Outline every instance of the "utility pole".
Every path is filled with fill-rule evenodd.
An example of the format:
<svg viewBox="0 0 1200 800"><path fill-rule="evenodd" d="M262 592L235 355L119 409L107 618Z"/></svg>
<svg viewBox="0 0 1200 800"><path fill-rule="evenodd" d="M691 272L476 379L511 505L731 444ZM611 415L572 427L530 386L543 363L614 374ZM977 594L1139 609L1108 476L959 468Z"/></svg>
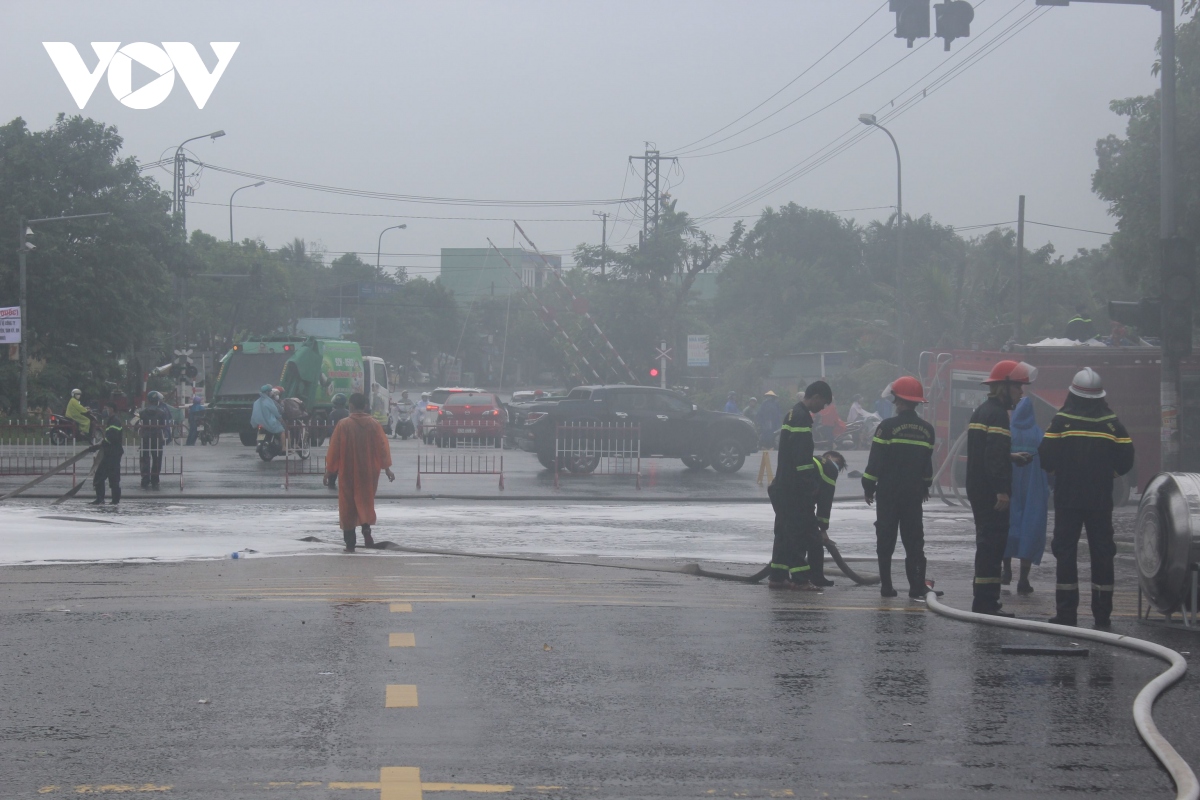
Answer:
<svg viewBox="0 0 1200 800"><path fill-rule="evenodd" d="M1019 344L1023 342L1022 320L1023 308L1023 262L1025 215L1025 195L1020 195L1018 209L1018 222L1016 248L1016 315L1013 338Z"/></svg>
<svg viewBox="0 0 1200 800"><path fill-rule="evenodd" d="M644 160L643 201L643 228L640 234L639 247L644 247L646 242L656 230L659 222L661 207L660 178L660 153L650 142L646 142L646 150L643 156L630 156L628 160ZM671 161L677 162L678 158L672 158Z"/></svg>
<svg viewBox="0 0 1200 800"><path fill-rule="evenodd" d="M666 368L667 362L667 342L664 340L661 345L660 354L660 369L659 373L660 377L660 388L665 389L667 388Z"/></svg>
<svg viewBox="0 0 1200 800"><path fill-rule="evenodd" d="M600 217L602 220L602 242L601 265L601 277L605 276L607 257L606 243L607 221L609 214L608 212L600 212L592 211L593 215Z"/></svg>
<svg viewBox="0 0 1200 800"><path fill-rule="evenodd" d="M1181 446L1179 416L1181 405L1180 351L1191 353L1190 296L1188 300L1188 330L1174 334L1177 309L1173 308L1171 283L1180 281L1190 288L1195 264L1190 244L1177 237L1175 156L1176 150L1176 57L1175 0L1073 0L1079 2L1100 2L1147 6L1161 13L1160 67L1161 87L1160 147L1160 251L1162 356L1160 375L1160 402L1161 436L1160 466L1163 472L1179 471L1181 467ZM1068 6L1072 0L1035 0L1038 6ZM1178 341L1186 333L1187 341Z"/></svg>

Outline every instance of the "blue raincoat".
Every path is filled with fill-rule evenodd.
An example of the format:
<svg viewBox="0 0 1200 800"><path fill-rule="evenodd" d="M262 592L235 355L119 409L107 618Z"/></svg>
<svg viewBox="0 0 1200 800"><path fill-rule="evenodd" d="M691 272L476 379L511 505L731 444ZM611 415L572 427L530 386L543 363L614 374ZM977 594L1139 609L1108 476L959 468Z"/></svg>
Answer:
<svg viewBox="0 0 1200 800"><path fill-rule="evenodd" d="M1030 560L1035 565L1040 564L1046 542L1048 500L1050 492L1046 474L1042 469L1037 450L1045 432L1037 426L1031 397L1023 397L1013 412L1010 424L1011 432L1011 452L1034 453L1032 463L1025 466L1013 465L1009 534L1004 558L1017 558Z"/></svg>

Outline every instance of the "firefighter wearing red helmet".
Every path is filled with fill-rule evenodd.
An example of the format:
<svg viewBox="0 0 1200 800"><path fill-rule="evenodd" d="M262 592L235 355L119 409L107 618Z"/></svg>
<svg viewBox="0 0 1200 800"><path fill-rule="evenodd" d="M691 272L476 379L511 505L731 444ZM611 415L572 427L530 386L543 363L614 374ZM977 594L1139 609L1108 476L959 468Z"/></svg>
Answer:
<svg viewBox="0 0 1200 800"><path fill-rule="evenodd" d="M891 565L898 534L905 548L905 570L911 599L922 600L931 589L926 585L922 503L928 499L932 476L932 458L935 441L934 427L916 414L916 407L925 401L922 385L916 378L905 376L893 382L884 392L884 397L894 401L897 413L880 424L874 434L867 467L862 477L864 498L869 505L876 501L876 520L877 550L881 597L897 597L891 578Z"/></svg>
<svg viewBox="0 0 1200 800"><path fill-rule="evenodd" d="M1091 607L1096 628L1109 628L1113 602L1115 545L1112 521L1114 476L1129 473L1134 463L1134 448L1128 432L1104 400L1106 395L1100 375L1089 367L1079 371L1073 379L1066 402L1053 419L1039 447L1042 468L1055 475L1054 510L1054 530L1051 548L1056 560L1056 615L1049 622L1076 626L1079 601L1077 550L1082 529L1086 526L1091 563Z"/></svg>
<svg viewBox="0 0 1200 800"><path fill-rule="evenodd" d="M1011 453L1009 412L1023 396L1023 387L1036 379L1037 369L1023 362L1005 360L996 364L984 384L989 386L989 397L972 413L967 432L967 465L966 488L976 527L976 547L972 610L978 613L1010 617L1015 615L1001 610L1000 595L1002 559L1007 543L1012 472L1012 463L1024 465L1032 460L1031 454Z"/></svg>

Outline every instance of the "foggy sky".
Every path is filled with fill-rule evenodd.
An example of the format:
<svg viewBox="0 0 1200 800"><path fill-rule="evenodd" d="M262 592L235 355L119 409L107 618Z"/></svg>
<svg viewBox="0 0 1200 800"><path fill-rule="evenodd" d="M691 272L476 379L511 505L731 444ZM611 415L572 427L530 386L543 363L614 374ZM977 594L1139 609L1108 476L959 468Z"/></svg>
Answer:
<svg viewBox="0 0 1200 800"><path fill-rule="evenodd" d="M517 200L591 200L641 196L641 181L627 163L651 140L665 155L732 122L792 80L881 5L880 0L805 0L737 2L271 2L44 2L7 5L0 35L0 121L22 116L33 129L47 128L58 112L79 113L117 126L129 153L151 163L189 137L224 128L225 138L188 145L197 159L247 172L349 188L427 196ZM1145 7L1080 4L1046 10L1013 39L888 124L903 151L905 212L961 227L1015 220L1018 194L1026 194L1028 219L1102 231L1113 231L1113 221L1090 189L1096 139L1124 131L1124 120L1108 111L1111 99L1151 93L1159 15ZM600 222L591 211L610 211L610 246L635 244L640 223L631 207L506 208L417 204L346 197L269 184L240 192L236 204L380 215L359 217L235 208L235 234L277 247L300 236L330 252L356 251L373 263L380 230L405 221L409 229L385 234L383 262L433 278L441 247L511 246L515 217L544 251L567 253L581 242L600 243ZM891 35L806 97L747 132L710 149L720 150L770 133L820 109L908 54L913 54L870 84L783 133L730 153L663 164L664 185L694 217L709 214L784 172L856 125L858 113L885 111L938 78L929 70L962 61L1036 6L1033 0L979 0L971 39L955 41L949 54L938 39L915 53ZM71 41L92 67L91 41L189 41L212 68L211 40L242 43L204 109L198 110L179 79L170 97L154 110L130 110L114 99L103 79L81 113L40 43ZM831 210L889 206L895 203L895 157L886 136L878 131L828 163L733 214L753 216L787 202ZM714 138L728 136L809 90L895 27L885 7L848 41L771 102ZM206 170L188 203L187 226L227 239L229 193L250 180ZM1025 240L1032 249L1051 241L1063 255L1104 242L1103 236L1031 226ZM723 240L734 219L713 219L703 226ZM846 214L864 223L891 213L885 208ZM423 217L500 217L493 221ZM153 173L169 189L170 175Z"/></svg>

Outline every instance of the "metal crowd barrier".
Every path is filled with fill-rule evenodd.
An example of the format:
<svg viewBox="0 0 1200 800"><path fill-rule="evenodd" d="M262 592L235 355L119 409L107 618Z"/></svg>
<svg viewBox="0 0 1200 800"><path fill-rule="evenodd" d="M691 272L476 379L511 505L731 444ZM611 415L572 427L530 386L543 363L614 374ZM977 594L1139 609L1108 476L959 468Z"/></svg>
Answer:
<svg viewBox="0 0 1200 800"><path fill-rule="evenodd" d="M46 474L90 445L78 435L77 429L69 431L42 421L8 421L0 426L0 477L34 477ZM69 470L64 470L60 474L76 480L78 464L73 464Z"/></svg>
<svg viewBox="0 0 1200 800"><path fill-rule="evenodd" d="M324 475L326 470L326 453L333 426L328 420L313 420L288 424L285 429L285 487L290 489L290 480L293 476Z"/></svg>
<svg viewBox="0 0 1200 800"><path fill-rule="evenodd" d="M504 431L502 424L493 425L465 420L443 421L433 433L433 446L425 445L423 440L418 443L416 488L421 489L421 475L497 475L499 489L504 490L503 463L503 449Z"/></svg>
<svg viewBox="0 0 1200 800"><path fill-rule="evenodd" d="M640 473L640 425L633 423L617 423L593 421L577 421L556 424L555 433L555 488L559 488L559 477L565 467L568 475L588 475L595 474L618 475L634 475L637 489L641 490Z"/></svg>

